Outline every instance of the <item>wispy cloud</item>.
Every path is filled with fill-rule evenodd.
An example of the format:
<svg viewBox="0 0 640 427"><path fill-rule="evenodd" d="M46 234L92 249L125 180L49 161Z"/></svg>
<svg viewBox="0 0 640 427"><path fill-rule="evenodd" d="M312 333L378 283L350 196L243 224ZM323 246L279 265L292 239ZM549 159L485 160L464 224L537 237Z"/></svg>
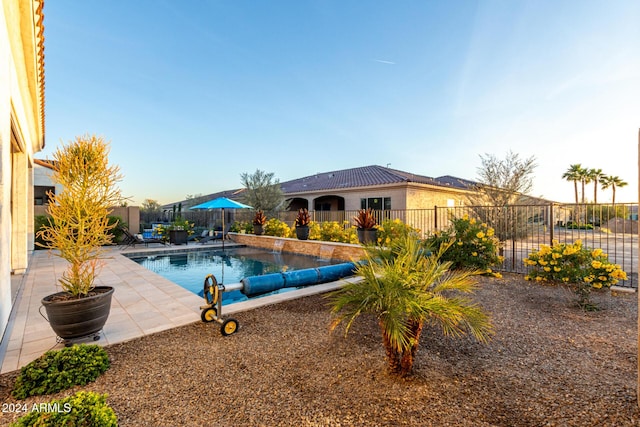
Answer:
<svg viewBox="0 0 640 427"><path fill-rule="evenodd" d="M396 63L392 61L378 59L374 59L374 61L381 63L395 65Z"/></svg>

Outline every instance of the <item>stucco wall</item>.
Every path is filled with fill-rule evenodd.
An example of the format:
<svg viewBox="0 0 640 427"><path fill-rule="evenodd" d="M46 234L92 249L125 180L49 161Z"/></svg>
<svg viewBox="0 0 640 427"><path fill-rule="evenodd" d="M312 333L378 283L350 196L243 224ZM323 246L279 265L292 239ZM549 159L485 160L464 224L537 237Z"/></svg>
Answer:
<svg viewBox="0 0 640 427"><path fill-rule="evenodd" d="M42 27L33 2L26 0L3 0L0 7L0 252L0 338L4 335L13 304L11 281L12 274L22 274L27 267L31 239L29 234L32 229L33 215L32 167L34 153L42 149L44 143L43 114L43 82L40 77L43 64L39 45Z"/></svg>

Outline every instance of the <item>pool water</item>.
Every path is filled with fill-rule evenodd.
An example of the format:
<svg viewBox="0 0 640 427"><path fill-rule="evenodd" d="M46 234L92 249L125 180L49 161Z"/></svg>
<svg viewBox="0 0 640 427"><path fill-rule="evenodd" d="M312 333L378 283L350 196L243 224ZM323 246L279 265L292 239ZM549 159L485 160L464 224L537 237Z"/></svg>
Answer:
<svg viewBox="0 0 640 427"><path fill-rule="evenodd" d="M237 283L246 277L310 268L340 263L345 261L318 258L305 255L275 252L258 248L248 247L239 247L223 250L192 251L173 254L152 255L132 258L135 262L198 295L203 297L203 286L205 277L209 274L213 274L219 283L224 284ZM223 292L222 305L248 300L246 296L239 291ZM267 294L280 293L293 290L291 287Z"/></svg>

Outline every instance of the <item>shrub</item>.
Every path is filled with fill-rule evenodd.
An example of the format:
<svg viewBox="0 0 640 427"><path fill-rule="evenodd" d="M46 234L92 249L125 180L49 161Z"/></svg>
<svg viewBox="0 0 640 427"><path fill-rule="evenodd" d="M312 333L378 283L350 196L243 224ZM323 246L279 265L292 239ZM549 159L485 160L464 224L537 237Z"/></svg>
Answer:
<svg viewBox="0 0 640 427"><path fill-rule="evenodd" d="M110 364L106 351L98 345L77 345L59 350L50 350L38 358L22 368L14 385L13 396L18 399L24 399L30 396L49 394L70 388L76 385L84 385L94 380L108 369Z"/></svg>
<svg viewBox="0 0 640 427"><path fill-rule="evenodd" d="M453 243L442 256L442 261L451 261L453 269L464 268L471 268L480 270L496 277L501 277L500 273L492 271L492 267L501 264L504 259L498 254L499 242L494 234L494 230L485 223L480 223L466 214L461 218L451 218L451 226L446 230L434 233L426 240L425 245L437 252L441 246L453 239Z"/></svg>
<svg viewBox="0 0 640 427"><path fill-rule="evenodd" d="M264 225L264 234L268 236L283 237L291 237L291 228L284 222L280 220L275 218L270 218Z"/></svg>
<svg viewBox="0 0 640 427"><path fill-rule="evenodd" d="M564 283L573 284L578 298L577 303L582 309L593 310L598 309L590 300L590 289L599 289L616 284L620 280L627 280L626 274L619 265L610 263L607 254L603 253L602 249L598 248L592 250L582 246L581 240L577 240L572 244L553 242L553 246L541 245L539 250L531 252L523 261L530 269L525 279L541 282Z"/></svg>
<svg viewBox="0 0 640 427"><path fill-rule="evenodd" d="M106 397L109 395L90 392L81 391L66 398L55 400L48 403L38 404L37 409L22 417L11 425L16 427L27 426L49 426L53 427L57 426L76 427L84 426L101 427L113 427L117 426L117 418L115 412L106 402Z"/></svg>
<svg viewBox="0 0 640 427"><path fill-rule="evenodd" d="M414 228L398 219L392 220L388 219L383 221L381 225L378 228L378 244L383 245L388 245L401 238L405 238L411 235L419 236L420 230Z"/></svg>
<svg viewBox="0 0 640 427"><path fill-rule="evenodd" d="M312 222L312 226L310 229L310 239L324 241L348 243L358 243L357 235L354 228L350 226L348 220L341 223L335 221L327 221L317 224Z"/></svg>
<svg viewBox="0 0 640 427"><path fill-rule="evenodd" d="M567 230L568 229L574 229L593 230L594 228L593 224L588 224L578 223L571 221L569 221L566 225Z"/></svg>
<svg viewBox="0 0 640 427"><path fill-rule="evenodd" d="M123 233L122 228L126 228L128 227L127 223L123 221L123 219L119 216L108 216L107 218L110 229L110 233L112 236L112 242L121 242L123 237Z"/></svg>
<svg viewBox="0 0 640 427"><path fill-rule="evenodd" d="M46 243L42 236L39 232L43 226L47 225L48 226L52 226L53 220L52 218L46 215L36 215L34 218L35 245L35 250L41 249L45 249Z"/></svg>

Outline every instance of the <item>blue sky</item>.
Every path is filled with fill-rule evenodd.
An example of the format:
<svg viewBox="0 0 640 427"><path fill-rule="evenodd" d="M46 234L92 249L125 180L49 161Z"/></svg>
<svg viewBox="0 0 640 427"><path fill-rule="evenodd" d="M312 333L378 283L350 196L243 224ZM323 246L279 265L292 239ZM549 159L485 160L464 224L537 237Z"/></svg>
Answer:
<svg viewBox="0 0 640 427"><path fill-rule="evenodd" d="M135 205L148 198L167 203L184 199L187 194L204 194L241 187L240 174L261 169L284 181L326 171L377 164L432 177L448 175L474 180L483 154L504 158L509 149L524 158L536 156L537 164L533 195L573 202L573 186L560 178L571 164L578 163L622 178L630 184L616 192L616 202L638 201L638 132L640 120L640 1L627 1L275 1L135 0L92 1L56 0L45 3L46 149L36 157L48 158L60 144L86 133L101 135L111 142L111 162L119 165L124 176L121 188ZM611 191L598 191L598 201L611 201Z"/></svg>

